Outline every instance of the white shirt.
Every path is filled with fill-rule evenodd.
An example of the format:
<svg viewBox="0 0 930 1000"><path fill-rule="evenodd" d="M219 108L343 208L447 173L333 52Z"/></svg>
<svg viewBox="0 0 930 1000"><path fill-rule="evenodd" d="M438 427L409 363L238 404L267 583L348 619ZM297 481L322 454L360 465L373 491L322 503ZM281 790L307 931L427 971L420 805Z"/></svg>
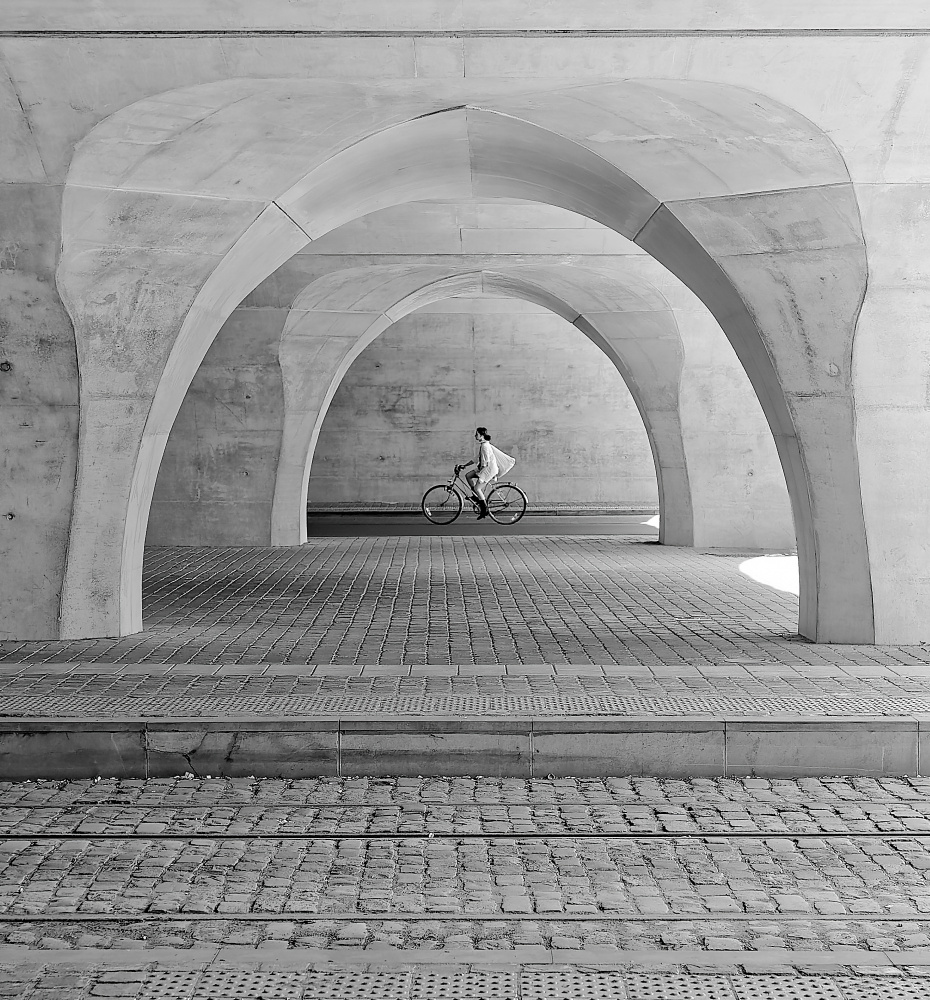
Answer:
<svg viewBox="0 0 930 1000"><path fill-rule="evenodd" d="M479 449L478 460L478 469L480 478L484 481L488 481L498 475L500 471L495 451L489 441L482 441Z"/></svg>

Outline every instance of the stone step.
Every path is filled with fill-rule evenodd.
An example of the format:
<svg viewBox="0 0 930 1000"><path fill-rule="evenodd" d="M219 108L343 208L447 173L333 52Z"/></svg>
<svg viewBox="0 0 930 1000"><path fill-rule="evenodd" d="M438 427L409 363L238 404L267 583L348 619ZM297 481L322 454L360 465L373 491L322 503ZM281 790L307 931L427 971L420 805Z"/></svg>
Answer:
<svg viewBox="0 0 930 1000"><path fill-rule="evenodd" d="M0 775L15 780L108 776L144 778L189 773L229 776L305 777L320 775L492 775L516 777L634 775L681 777L757 775L787 777L837 774L879 776L927 774L930 760L927 743L930 717L835 716L721 717L576 716L572 717L400 716L388 713L354 716L306 717L243 713L226 719L179 715L172 717L31 717L0 719Z"/></svg>

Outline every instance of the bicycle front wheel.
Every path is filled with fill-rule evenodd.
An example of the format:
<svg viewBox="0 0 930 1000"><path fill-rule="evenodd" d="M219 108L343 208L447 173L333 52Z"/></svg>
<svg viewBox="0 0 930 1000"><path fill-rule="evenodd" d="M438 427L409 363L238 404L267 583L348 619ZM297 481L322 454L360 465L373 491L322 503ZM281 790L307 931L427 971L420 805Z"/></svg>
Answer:
<svg viewBox="0 0 930 1000"><path fill-rule="evenodd" d="M513 524L520 520L526 511L527 501L526 496L520 488L512 484L502 484L491 491L487 499L490 517L496 522L502 524Z"/></svg>
<svg viewBox="0 0 930 1000"><path fill-rule="evenodd" d="M427 490L421 501L421 508L424 514L433 524L451 524L459 515L463 506L463 500L459 493L445 485L437 485Z"/></svg>

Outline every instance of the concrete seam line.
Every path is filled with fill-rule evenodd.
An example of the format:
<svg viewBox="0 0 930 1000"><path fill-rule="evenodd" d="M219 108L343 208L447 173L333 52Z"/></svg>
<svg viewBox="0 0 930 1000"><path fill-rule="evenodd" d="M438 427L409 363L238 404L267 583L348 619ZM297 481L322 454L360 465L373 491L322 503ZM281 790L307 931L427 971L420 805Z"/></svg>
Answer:
<svg viewBox="0 0 930 1000"><path fill-rule="evenodd" d="M278 204L273 198L270 204L276 208L306 237L309 242L313 242L313 238L306 231L285 209Z"/></svg>
<svg viewBox="0 0 930 1000"><path fill-rule="evenodd" d="M768 28L698 29L598 28L578 29L567 28L509 29L408 29L404 30L378 29L176 29L48 29L0 29L0 38L165 38L248 38L253 37L327 39L385 38L390 39L441 38L445 39L578 38L749 38L758 37L791 38L817 37L876 38L922 37L930 34L930 27L854 28L833 27L829 28Z"/></svg>
<svg viewBox="0 0 930 1000"><path fill-rule="evenodd" d="M654 209L648 217L630 238L634 244L654 218L661 208L666 207L664 202L659 201Z"/></svg>

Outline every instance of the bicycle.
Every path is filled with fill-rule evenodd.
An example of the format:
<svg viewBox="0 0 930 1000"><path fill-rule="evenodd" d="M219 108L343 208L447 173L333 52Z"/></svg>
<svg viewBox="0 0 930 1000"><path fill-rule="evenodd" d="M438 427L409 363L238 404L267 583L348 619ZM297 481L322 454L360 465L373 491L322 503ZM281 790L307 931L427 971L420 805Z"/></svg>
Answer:
<svg viewBox="0 0 930 1000"><path fill-rule="evenodd" d="M438 484L429 488L424 494L421 503L422 512L432 523L445 525L453 523L461 512L467 499L475 512L480 512L480 505L472 495L470 489L460 475L460 469L457 465L448 484ZM527 496L514 482L499 482L486 494L489 516L498 524L514 524L522 518L526 510Z"/></svg>

